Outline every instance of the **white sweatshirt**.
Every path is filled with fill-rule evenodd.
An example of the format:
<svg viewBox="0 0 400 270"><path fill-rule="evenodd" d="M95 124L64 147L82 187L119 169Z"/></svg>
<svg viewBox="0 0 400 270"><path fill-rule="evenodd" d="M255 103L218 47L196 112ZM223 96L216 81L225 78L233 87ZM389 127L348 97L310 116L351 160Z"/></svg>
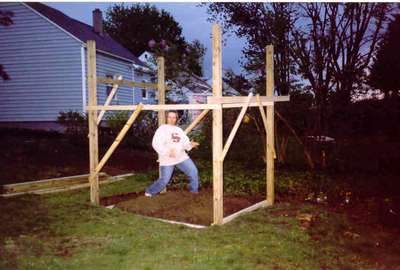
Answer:
<svg viewBox="0 0 400 270"><path fill-rule="evenodd" d="M152 141L152 145L156 152L158 153L160 166L166 166L175 165L189 158L185 150L190 151L192 148L190 141L188 137L180 127L172 125L166 124L162 124L156 131ZM171 157L169 156L171 149L175 149L175 157Z"/></svg>

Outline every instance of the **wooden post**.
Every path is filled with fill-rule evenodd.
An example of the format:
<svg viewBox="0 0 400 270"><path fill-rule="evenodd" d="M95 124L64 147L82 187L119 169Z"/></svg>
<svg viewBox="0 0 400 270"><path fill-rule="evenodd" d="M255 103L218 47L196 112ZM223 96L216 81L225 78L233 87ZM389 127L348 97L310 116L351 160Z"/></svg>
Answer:
<svg viewBox="0 0 400 270"><path fill-rule="evenodd" d="M158 100L158 105L165 104L165 70L164 66L165 64L164 57L158 57L157 60L157 70ZM165 124L165 111L161 110L159 111L158 112L158 124L159 126L163 124Z"/></svg>
<svg viewBox="0 0 400 270"><path fill-rule="evenodd" d="M274 153L273 149L275 149L274 144L274 105L270 106L267 106L267 123L266 146L266 192L267 192L266 196L267 204L272 205L274 204ZM267 45L266 48L266 96L271 98L274 94L274 58L273 45Z"/></svg>
<svg viewBox="0 0 400 270"><path fill-rule="evenodd" d="M223 122L222 104L218 108L213 110L213 124L212 129L213 149L213 224L218 225L223 225L223 162L221 158L223 143L223 127L222 120ZM222 97L222 65L221 42L221 30L219 25L214 24L212 28L212 39L213 59L212 63L213 69L212 68L213 78L213 96L218 97Z"/></svg>
<svg viewBox="0 0 400 270"><path fill-rule="evenodd" d="M92 204L99 205L99 190L98 175L94 172L98 164L98 139L97 116L97 110L90 110L88 113L89 135L89 148L90 170L89 183L90 181L90 200ZM89 40L91 41L87 41L87 57L88 79L88 100L89 106L97 106L97 89L96 66L96 46L95 41Z"/></svg>
<svg viewBox="0 0 400 270"><path fill-rule="evenodd" d="M264 126L266 133L267 135L267 128L268 130L267 126L268 126L267 122L267 118L261 102L259 94L257 94L256 97L257 101L259 105L260 114L261 114ZM272 148L274 159L276 159L276 155L275 150L276 149Z"/></svg>
<svg viewBox="0 0 400 270"><path fill-rule="evenodd" d="M158 100L158 104L160 105L165 104L165 64L164 57L160 56L161 57L157 57L157 78ZM159 112L158 110L158 126L162 126L161 125L166 123L166 117L165 112L164 110L160 110ZM167 190L165 187L161 192L161 193L165 193ZM159 167L159 176L161 176L161 167Z"/></svg>

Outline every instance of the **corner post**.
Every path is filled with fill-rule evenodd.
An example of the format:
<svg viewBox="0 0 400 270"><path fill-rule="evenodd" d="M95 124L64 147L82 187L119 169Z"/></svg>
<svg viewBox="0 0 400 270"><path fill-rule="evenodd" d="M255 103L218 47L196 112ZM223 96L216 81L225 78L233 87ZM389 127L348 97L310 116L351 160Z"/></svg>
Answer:
<svg viewBox="0 0 400 270"><path fill-rule="evenodd" d="M90 110L88 113L89 135L89 148L90 170L89 183L90 181L90 199L91 203L95 205L99 205L99 190L98 175L95 170L98 165L98 138L97 115L97 110ZM88 102L89 106L97 106L97 87L96 64L96 46L95 41L89 40L86 45L87 51L87 58L88 80Z"/></svg>
<svg viewBox="0 0 400 270"><path fill-rule="evenodd" d="M267 106L267 115L266 154L266 199L269 206L274 204L274 155L274 104L271 106ZM274 95L274 58L273 45L267 45L266 48L266 96L271 97Z"/></svg>
<svg viewBox="0 0 400 270"><path fill-rule="evenodd" d="M218 109L213 109L213 114L212 137L213 143L212 147L213 155L213 224L218 225L223 225L223 163L222 159L223 139L223 119L222 104ZM212 28L212 39L213 59L212 63L213 85L213 97L222 97L222 64L221 41L221 30L219 25L214 24Z"/></svg>

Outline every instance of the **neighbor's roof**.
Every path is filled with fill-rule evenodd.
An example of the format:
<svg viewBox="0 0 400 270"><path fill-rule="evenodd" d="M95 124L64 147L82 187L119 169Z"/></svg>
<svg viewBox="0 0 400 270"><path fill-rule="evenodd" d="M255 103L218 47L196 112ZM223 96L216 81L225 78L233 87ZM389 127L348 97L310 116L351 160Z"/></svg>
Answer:
<svg viewBox="0 0 400 270"><path fill-rule="evenodd" d="M147 66L141 61L127 49L117 42L111 38L108 34L104 33L101 35L95 33L93 27L67 16L59 10L55 9L41 3L31 2L25 2L25 4L33 9L60 27L81 41L86 43L86 41L90 40L94 40L96 43L96 49L116 56L130 61L138 65Z"/></svg>

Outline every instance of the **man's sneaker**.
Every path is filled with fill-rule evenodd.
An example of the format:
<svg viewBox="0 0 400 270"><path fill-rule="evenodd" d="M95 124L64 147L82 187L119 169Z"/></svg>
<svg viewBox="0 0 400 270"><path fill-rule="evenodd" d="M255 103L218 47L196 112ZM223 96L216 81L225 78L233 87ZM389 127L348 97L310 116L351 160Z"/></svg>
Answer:
<svg viewBox="0 0 400 270"><path fill-rule="evenodd" d="M147 197L151 197L154 196L150 193L145 192L145 196Z"/></svg>

